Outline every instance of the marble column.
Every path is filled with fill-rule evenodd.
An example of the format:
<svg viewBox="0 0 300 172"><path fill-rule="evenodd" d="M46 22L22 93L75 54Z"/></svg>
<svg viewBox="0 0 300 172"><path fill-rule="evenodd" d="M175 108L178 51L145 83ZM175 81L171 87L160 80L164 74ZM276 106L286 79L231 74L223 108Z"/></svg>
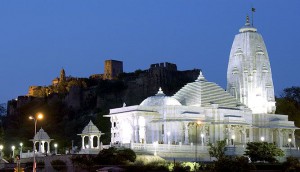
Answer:
<svg viewBox="0 0 300 172"><path fill-rule="evenodd" d="M100 149L100 139L101 135L97 136L97 149Z"/></svg>
<svg viewBox="0 0 300 172"><path fill-rule="evenodd" d="M39 151L41 154L41 142L37 142L39 143Z"/></svg>
<svg viewBox="0 0 300 172"><path fill-rule="evenodd" d="M188 133L189 135L188 130L189 125L188 127L188 122L184 122L184 144L189 144L189 136Z"/></svg>
<svg viewBox="0 0 300 172"><path fill-rule="evenodd" d="M281 148L283 145L283 131L280 129L278 129L278 139L279 147Z"/></svg>
<svg viewBox="0 0 300 172"><path fill-rule="evenodd" d="M246 145L246 130L244 127L241 131L242 139L242 144L245 145Z"/></svg>
<svg viewBox="0 0 300 172"><path fill-rule="evenodd" d="M292 134L292 139L291 137L293 146L294 147L296 148L295 135L295 130L294 129L290 130L292 131L291 136Z"/></svg>
<svg viewBox="0 0 300 172"><path fill-rule="evenodd" d="M93 137L95 136L89 136L89 147L92 148L93 148Z"/></svg>
<svg viewBox="0 0 300 172"><path fill-rule="evenodd" d="M50 142L51 141L47 142L48 147L47 148L47 153L50 153Z"/></svg>
<svg viewBox="0 0 300 172"><path fill-rule="evenodd" d="M41 141L41 152L44 153L45 153L45 150L44 145L45 141Z"/></svg>
<svg viewBox="0 0 300 172"><path fill-rule="evenodd" d="M85 148L84 140L85 136L81 136L82 138L82 149L86 149Z"/></svg>

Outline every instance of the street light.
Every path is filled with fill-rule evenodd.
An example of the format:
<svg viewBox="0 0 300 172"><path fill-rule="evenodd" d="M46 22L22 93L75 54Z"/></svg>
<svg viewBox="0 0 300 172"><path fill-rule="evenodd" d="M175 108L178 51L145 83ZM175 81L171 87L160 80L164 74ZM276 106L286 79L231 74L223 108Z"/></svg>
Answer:
<svg viewBox="0 0 300 172"><path fill-rule="evenodd" d="M200 127L201 121L197 121L196 124L196 136L195 149L195 163L197 160L197 143L198 145L197 141L198 139L197 130L198 124Z"/></svg>
<svg viewBox="0 0 300 172"><path fill-rule="evenodd" d="M43 118L43 114L39 113L37 114L37 118L33 117L34 116L29 116L30 121L31 120L34 120L34 124L35 128L34 133L34 138L36 134L36 130L37 120L38 120ZM33 160L34 158L33 162L34 160L33 165L33 172L37 171L36 170L36 164L35 153L36 149L35 145L35 141L33 141Z"/></svg>
<svg viewBox="0 0 300 172"><path fill-rule="evenodd" d="M2 151L4 147L2 146L4 145L0 145L0 159L2 159Z"/></svg>
<svg viewBox="0 0 300 172"><path fill-rule="evenodd" d="M22 157L22 151L23 143L21 141L20 146L20 160Z"/></svg>
<svg viewBox="0 0 300 172"><path fill-rule="evenodd" d="M55 150L55 154L57 154L57 150L58 144L56 143L54 144Z"/></svg>
<svg viewBox="0 0 300 172"><path fill-rule="evenodd" d="M15 146L12 146L11 148L13 152L12 157L13 158L14 158L14 154Z"/></svg>
<svg viewBox="0 0 300 172"><path fill-rule="evenodd" d="M265 138L263 136L260 138L263 143L265 139Z"/></svg>

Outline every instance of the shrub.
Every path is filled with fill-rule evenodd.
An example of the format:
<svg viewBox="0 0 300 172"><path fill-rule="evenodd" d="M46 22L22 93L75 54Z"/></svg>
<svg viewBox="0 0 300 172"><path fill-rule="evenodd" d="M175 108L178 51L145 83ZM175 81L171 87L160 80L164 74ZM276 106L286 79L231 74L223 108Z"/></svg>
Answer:
<svg viewBox="0 0 300 172"><path fill-rule="evenodd" d="M220 159L217 159L219 160L214 162L214 171L219 172L228 171L232 172L236 172L245 171L243 172L249 171L255 169L255 168L256 167L249 163L249 161L247 157L238 157L234 158L224 157Z"/></svg>
<svg viewBox="0 0 300 172"><path fill-rule="evenodd" d="M136 156L135 152L130 149L125 148L119 149L118 149L114 147L110 147L109 149L104 149L101 151L99 153L95 159L94 160L95 163L103 165L120 165L127 164L128 160L130 162L134 162L136 158Z"/></svg>
<svg viewBox="0 0 300 172"><path fill-rule="evenodd" d="M210 146L209 151L210 156L219 159L223 158L225 156L226 146L226 140L220 140L222 141L217 141L216 145L214 145L211 143L207 144Z"/></svg>
<svg viewBox="0 0 300 172"><path fill-rule="evenodd" d="M298 159L293 157L287 157L286 163L285 161L282 165L283 166L283 170L286 172L293 172L300 171L300 163Z"/></svg>
<svg viewBox="0 0 300 172"><path fill-rule="evenodd" d="M67 166L65 162L61 160L53 160L52 162L51 160L51 165L55 170L59 171L67 169Z"/></svg>
<svg viewBox="0 0 300 172"><path fill-rule="evenodd" d="M284 152L279 148L275 145L271 143L265 142L248 142L247 145L245 153L245 155L249 156L252 162L262 161L266 161L272 163L277 161L275 157L279 156L284 156Z"/></svg>
<svg viewBox="0 0 300 172"><path fill-rule="evenodd" d="M33 162L31 161L29 161L25 163L25 167L28 168L33 168Z"/></svg>
<svg viewBox="0 0 300 172"><path fill-rule="evenodd" d="M36 165L36 168L43 169L45 168L45 164L44 161L38 161Z"/></svg>
<svg viewBox="0 0 300 172"><path fill-rule="evenodd" d="M74 156L70 157L70 161L71 160L73 164L83 169L89 169L94 163L94 156L88 155L72 155Z"/></svg>
<svg viewBox="0 0 300 172"><path fill-rule="evenodd" d="M127 161L134 162L136 159L136 155L134 151L130 149L126 148L124 149L122 149L118 151L118 156L120 161Z"/></svg>

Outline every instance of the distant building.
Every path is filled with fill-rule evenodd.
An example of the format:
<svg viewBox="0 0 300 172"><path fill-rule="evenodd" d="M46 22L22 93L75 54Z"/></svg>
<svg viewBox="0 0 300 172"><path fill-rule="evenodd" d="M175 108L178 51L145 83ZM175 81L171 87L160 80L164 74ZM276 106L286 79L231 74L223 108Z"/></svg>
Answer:
<svg viewBox="0 0 300 172"><path fill-rule="evenodd" d="M104 72L104 77L103 79L111 80L113 79L117 79L118 75L122 73L123 73L123 63L122 61L112 60L107 60L105 61Z"/></svg>
<svg viewBox="0 0 300 172"><path fill-rule="evenodd" d="M55 86L59 84L61 82L67 81L66 80L65 70L62 68L60 72L60 78L58 78L58 77L52 80L52 85Z"/></svg>

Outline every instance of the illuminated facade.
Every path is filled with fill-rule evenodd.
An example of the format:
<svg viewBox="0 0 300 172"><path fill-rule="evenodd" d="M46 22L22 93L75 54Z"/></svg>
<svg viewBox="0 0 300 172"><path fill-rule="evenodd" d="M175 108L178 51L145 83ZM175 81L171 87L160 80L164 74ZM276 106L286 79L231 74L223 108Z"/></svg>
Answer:
<svg viewBox="0 0 300 172"><path fill-rule="evenodd" d="M170 145L179 145L174 149L167 148L160 151L169 152L194 152L198 150L197 145L202 145L200 152L208 153L205 147L209 143L216 143L217 141L225 139L228 146L240 147L242 151L238 154L243 154L244 148L247 142L258 141L265 141L276 144L279 147L295 147L295 139L294 132L296 128L293 121L288 121L288 116L284 115L274 114L275 108L274 91L270 63L265 44L260 34L256 33L257 29L251 26L247 17L246 25L240 29L240 33L235 37L230 54L227 76L227 92L215 83L207 81L201 71L197 80L187 84L172 96L166 96L161 89L158 92L155 96L147 97L140 105L111 109L109 115L111 122L111 142L116 143L131 144L132 149L140 149L145 148L149 145L157 146ZM137 145L145 145L142 148ZM194 145L193 149L189 148Z"/></svg>
<svg viewBox="0 0 300 172"><path fill-rule="evenodd" d="M227 90L231 95L235 97L241 102L251 109L254 114L267 113L274 113L276 109L275 102L274 91L271 68L269 59L266 47L262 37L258 32L257 34L257 29L250 25L248 16L247 18L246 25L239 30L240 33L236 35L231 49L227 73Z"/></svg>

